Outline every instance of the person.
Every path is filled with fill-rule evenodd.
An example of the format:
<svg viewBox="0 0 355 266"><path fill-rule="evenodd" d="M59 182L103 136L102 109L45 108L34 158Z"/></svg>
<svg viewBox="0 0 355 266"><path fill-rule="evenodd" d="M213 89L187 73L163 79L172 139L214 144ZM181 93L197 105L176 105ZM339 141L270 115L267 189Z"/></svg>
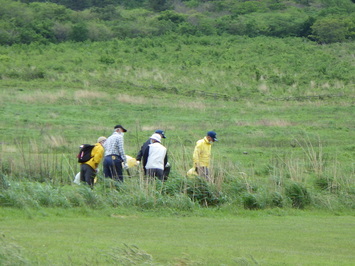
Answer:
<svg viewBox="0 0 355 266"><path fill-rule="evenodd" d="M145 150L148 146L148 145L152 143L151 138L149 138L141 147L136 157L136 160L140 162L143 156ZM166 138L165 134L163 130L158 129L154 133L158 134L162 137L160 138Z"/></svg>
<svg viewBox="0 0 355 266"><path fill-rule="evenodd" d="M208 131L206 136L202 139L198 140L194 149L193 156L193 161L195 170L200 177L204 177L208 182L210 180L209 171L210 162L211 154L211 149L213 142L218 141L216 132L212 131Z"/></svg>
<svg viewBox="0 0 355 266"><path fill-rule="evenodd" d="M115 125L113 134L109 137L108 137L104 145L105 155L103 164L104 176L108 178L114 179L114 180L123 182L123 168L128 170L127 161L124 149L124 133L128 131L121 125Z"/></svg>
<svg viewBox="0 0 355 266"><path fill-rule="evenodd" d="M145 170L146 176L155 178L155 177L162 181L164 181L164 168L168 161L167 153L167 149L161 143L161 135L154 133L150 138L151 142L144 151L143 158L143 166Z"/></svg>
<svg viewBox="0 0 355 266"><path fill-rule="evenodd" d="M140 164L140 160L141 161L144 154L145 149L151 144L152 144L152 141L150 137L141 147L136 157L137 163ZM168 177L170 172L170 168L171 168L169 163L167 163L164 167L164 179L166 180ZM155 134L159 134L161 138L166 138L164 130L158 129L153 133ZM144 173L146 176L146 170L143 166Z"/></svg>
<svg viewBox="0 0 355 266"><path fill-rule="evenodd" d="M82 182L86 182L92 189L94 185L94 180L98 171L98 166L102 159L104 154L104 150L103 146L106 140L106 137L102 136L98 138L97 142L91 152L91 156L92 158L86 162L80 164L80 179Z"/></svg>

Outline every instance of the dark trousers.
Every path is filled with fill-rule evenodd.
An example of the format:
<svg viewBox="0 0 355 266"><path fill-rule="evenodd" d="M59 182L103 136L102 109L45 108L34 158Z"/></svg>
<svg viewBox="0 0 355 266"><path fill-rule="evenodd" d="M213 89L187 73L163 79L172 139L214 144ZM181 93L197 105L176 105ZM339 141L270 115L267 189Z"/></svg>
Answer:
<svg viewBox="0 0 355 266"><path fill-rule="evenodd" d="M167 166L164 168L164 171L163 176L165 182L168 178L169 174L170 174L171 166Z"/></svg>
<svg viewBox="0 0 355 266"><path fill-rule="evenodd" d="M146 169L146 173L148 177L156 178L162 181L164 180L164 170L160 169L152 168L154 169Z"/></svg>
<svg viewBox="0 0 355 266"><path fill-rule="evenodd" d="M105 156L104 160L103 165L104 176L115 180L123 182L123 181L122 160L120 156L116 155L107 155L109 156Z"/></svg>
<svg viewBox="0 0 355 266"><path fill-rule="evenodd" d="M96 175L96 171L90 166L87 164L81 164L80 169L80 179L82 182L86 182L89 186L93 187L94 185L94 179Z"/></svg>
<svg viewBox="0 0 355 266"><path fill-rule="evenodd" d="M203 166L201 167L196 167L196 172L197 172L199 176L205 178L208 182L209 180L209 172L208 167Z"/></svg>

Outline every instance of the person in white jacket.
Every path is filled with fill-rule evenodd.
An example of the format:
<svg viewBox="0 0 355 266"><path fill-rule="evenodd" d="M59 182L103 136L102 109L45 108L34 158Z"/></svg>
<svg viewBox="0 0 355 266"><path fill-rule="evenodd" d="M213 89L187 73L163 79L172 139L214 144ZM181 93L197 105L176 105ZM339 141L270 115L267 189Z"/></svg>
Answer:
<svg viewBox="0 0 355 266"><path fill-rule="evenodd" d="M164 168L167 164L168 162L167 149L161 143L161 137L159 134L155 133L150 137L152 143L145 149L143 156L143 166L145 169L146 175L149 177L157 178L162 181L164 181Z"/></svg>

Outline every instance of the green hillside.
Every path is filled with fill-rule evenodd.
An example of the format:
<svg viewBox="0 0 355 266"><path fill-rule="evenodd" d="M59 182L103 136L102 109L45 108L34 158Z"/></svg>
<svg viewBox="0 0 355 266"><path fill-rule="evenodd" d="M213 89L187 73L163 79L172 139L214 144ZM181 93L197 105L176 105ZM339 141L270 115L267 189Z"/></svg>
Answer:
<svg viewBox="0 0 355 266"><path fill-rule="evenodd" d="M68 41L82 42L87 40L98 41L153 36L161 36L166 34L175 33L180 35L195 36L227 35L257 37L255 36L286 37L299 37L322 43L344 42L353 40L355 31L355 21L354 17L355 5L351 0L269 0L257 1L231 0L215 1L199 0L183 1L161 0L117 0L103 1L85 0L69 1L65 0L41 1L35 1L25 0L21 1L1 0L0 21L0 45L11 45L17 43L56 43Z"/></svg>

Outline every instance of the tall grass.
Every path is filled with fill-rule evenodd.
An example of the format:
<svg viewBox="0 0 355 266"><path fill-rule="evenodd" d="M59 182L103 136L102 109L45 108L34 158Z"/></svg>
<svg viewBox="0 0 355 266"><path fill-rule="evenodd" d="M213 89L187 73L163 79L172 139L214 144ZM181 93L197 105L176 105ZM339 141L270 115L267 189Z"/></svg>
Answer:
<svg viewBox="0 0 355 266"><path fill-rule="evenodd" d="M200 206L204 207L217 206L233 206L237 208L258 209L288 207L300 208L313 207L329 209L355 208L354 202L349 199L355 199L354 190L354 169L341 168L336 158L324 158L321 145L315 148L308 138L301 141L296 141L301 147L303 154L286 154L282 157L276 155L270 160L268 169L262 171L235 165L230 162L214 162L211 168L211 178L210 182L197 177L187 177L186 172L191 166L187 159L188 154L181 145L182 152L175 151L170 160L173 166L169 180L163 183L157 180L151 180L144 177L142 170L137 167L130 169L130 176L126 175L124 184L103 177L101 171L98 176L98 181L93 191L83 183L79 186L73 183L73 178L78 169L78 164L73 156L67 153L48 154L47 146L33 141L28 147L22 143L18 143L14 152L1 159L1 182L0 205L23 208L30 207L66 207L87 206L93 208L128 206L146 209L153 209L163 207L182 210L189 210Z"/></svg>
<svg viewBox="0 0 355 266"><path fill-rule="evenodd" d="M34 140L27 142L17 141L15 146L7 147L3 144L2 147L2 151L4 154L1 159L1 171L2 173L18 180L26 179L34 181L45 182L49 182L55 184L59 184L68 183L76 171L74 169L76 168L69 156L64 153L58 153L64 150L65 141L60 137L50 136L44 136L44 142L38 143ZM6 150L10 150L11 148L11 152L6 155ZM57 150L57 152L53 152L53 150Z"/></svg>

